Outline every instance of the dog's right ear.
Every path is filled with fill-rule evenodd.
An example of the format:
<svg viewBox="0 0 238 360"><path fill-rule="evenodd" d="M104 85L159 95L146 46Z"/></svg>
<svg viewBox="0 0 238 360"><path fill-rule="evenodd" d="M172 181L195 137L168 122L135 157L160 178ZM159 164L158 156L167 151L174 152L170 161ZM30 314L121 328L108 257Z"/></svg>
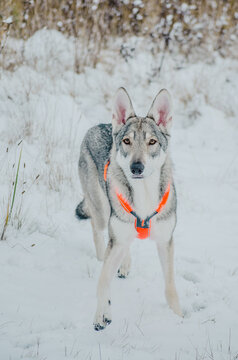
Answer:
<svg viewBox="0 0 238 360"><path fill-rule="evenodd" d="M115 129L124 125L129 117L135 116L135 113L129 96L126 90L122 87L120 88L119 88L115 96L114 101L112 116L112 124L114 129Z"/></svg>

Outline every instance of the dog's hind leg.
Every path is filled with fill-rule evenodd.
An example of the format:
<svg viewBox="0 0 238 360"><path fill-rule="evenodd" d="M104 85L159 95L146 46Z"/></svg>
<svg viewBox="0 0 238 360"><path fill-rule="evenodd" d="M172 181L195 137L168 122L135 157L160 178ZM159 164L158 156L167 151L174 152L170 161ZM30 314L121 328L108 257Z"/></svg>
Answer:
<svg viewBox="0 0 238 360"><path fill-rule="evenodd" d="M96 206L94 200L90 198L90 195L86 194L86 199L77 206L76 211L76 215L79 220L86 219L90 218L92 226L93 234L93 238L95 246L97 259L102 262L104 258L105 249L104 230L107 226L109 215L108 205L107 203L103 205L103 200L101 200L99 195L97 192L94 197L98 200ZM86 200L87 201L87 213L85 209L84 211ZM101 195L104 196L104 194Z"/></svg>
<svg viewBox="0 0 238 360"><path fill-rule="evenodd" d="M110 208L108 200L101 187L100 186L99 181L95 183L94 193L90 194L90 211L91 219L93 234L93 238L96 250L98 260L103 261L106 247L105 245L104 232L108 227L108 223L110 215Z"/></svg>
<svg viewBox="0 0 238 360"><path fill-rule="evenodd" d="M93 238L96 250L98 260L102 261L104 258L105 249L104 230L107 229L110 215L110 206L107 198L99 182L98 172L95 164L89 153L86 150L81 157L79 163L79 173L82 186L85 198L83 205L79 204L77 208L81 218L84 214L91 218L91 222L93 231ZM77 215L77 209L76 212Z"/></svg>
<svg viewBox="0 0 238 360"><path fill-rule="evenodd" d="M97 189L94 189L94 193L88 194L87 199L87 205L89 209L92 227L93 233L93 238L95 246L97 258L99 261L103 261L106 247L105 245L104 232L107 228L110 214L110 209L108 201L105 195L100 187L99 183L94 185L97 186Z"/></svg>
<svg viewBox="0 0 238 360"><path fill-rule="evenodd" d="M94 218L92 215L91 220L92 227L93 233L93 238L95 246L97 259L100 261L104 261L105 249L104 231L103 227L98 223L98 220L96 216Z"/></svg>

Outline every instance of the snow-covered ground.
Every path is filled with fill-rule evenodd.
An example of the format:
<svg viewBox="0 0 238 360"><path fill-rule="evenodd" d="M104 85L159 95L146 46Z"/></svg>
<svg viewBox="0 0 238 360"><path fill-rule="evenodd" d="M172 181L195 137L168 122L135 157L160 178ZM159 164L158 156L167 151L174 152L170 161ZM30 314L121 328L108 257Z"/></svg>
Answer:
<svg viewBox="0 0 238 360"><path fill-rule="evenodd" d="M58 32L41 30L25 43L24 60L14 71L1 70L0 77L0 226L1 232L21 148L22 154L17 191L11 222L6 233L6 240L0 242L0 360L36 359L59 360L63 359L160 360L238 359L238 108L237 104L238 82L238 64L235 60L211 54L188 63L179 55L166 55L162 73L158 76L154 70L159 67L161 55L155 57L138 42L134 57L126 62L115 50L104 52L96 69L87 68L84 73L78 75L73 72L74 56L74 44ZM96 304L96 286L102 264L96 260L90 223L76 221L74 210L82 196L77 170L80 143L87 129L96 123L109 122L113 95L119 86L125 86L133 100L138 114L145 115L157 91L164 87L169 88L174 100L174 118L171 149L178 195L178 222L175 234L175 257L176 283L184 315L182 319L174 315L169 309L164 298L162 273L154 244L150 241L135 241L132 247L132 270L127 280L115 278L113 285L113 322L105 331L95 332L92 325ZM22 42L9 39L8 48L15 51L15 58L3 60L13 63L22 56Z"/></svg>

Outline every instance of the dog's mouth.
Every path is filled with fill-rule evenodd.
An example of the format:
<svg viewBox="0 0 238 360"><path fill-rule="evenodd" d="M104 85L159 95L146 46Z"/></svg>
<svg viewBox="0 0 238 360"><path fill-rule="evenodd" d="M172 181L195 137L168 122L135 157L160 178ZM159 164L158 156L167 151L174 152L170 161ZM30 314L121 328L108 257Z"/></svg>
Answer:
<svg viewBox="0 0 238 360"><path fill-rule="evenodd" d="M139 175L132 175L132 179L142 179L144 177L141 173L141 175L137 174Z"/></svg>

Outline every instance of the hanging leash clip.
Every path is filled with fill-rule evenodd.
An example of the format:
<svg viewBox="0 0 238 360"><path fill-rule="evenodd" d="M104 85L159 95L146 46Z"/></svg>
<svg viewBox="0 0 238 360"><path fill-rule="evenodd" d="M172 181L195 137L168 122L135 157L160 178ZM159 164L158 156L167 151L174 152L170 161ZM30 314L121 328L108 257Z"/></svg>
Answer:
<svg viewBox="0 0 238 360"><path fill-rule="evenodd" d="M141 220L135 213L133 214L132 212L132 215L136 216L135 224L135 228L137 232L137 238L141 239L145 239L149 237L150 236L151 224L151 219L149 218L144 219L146 220Z"/></svg>

